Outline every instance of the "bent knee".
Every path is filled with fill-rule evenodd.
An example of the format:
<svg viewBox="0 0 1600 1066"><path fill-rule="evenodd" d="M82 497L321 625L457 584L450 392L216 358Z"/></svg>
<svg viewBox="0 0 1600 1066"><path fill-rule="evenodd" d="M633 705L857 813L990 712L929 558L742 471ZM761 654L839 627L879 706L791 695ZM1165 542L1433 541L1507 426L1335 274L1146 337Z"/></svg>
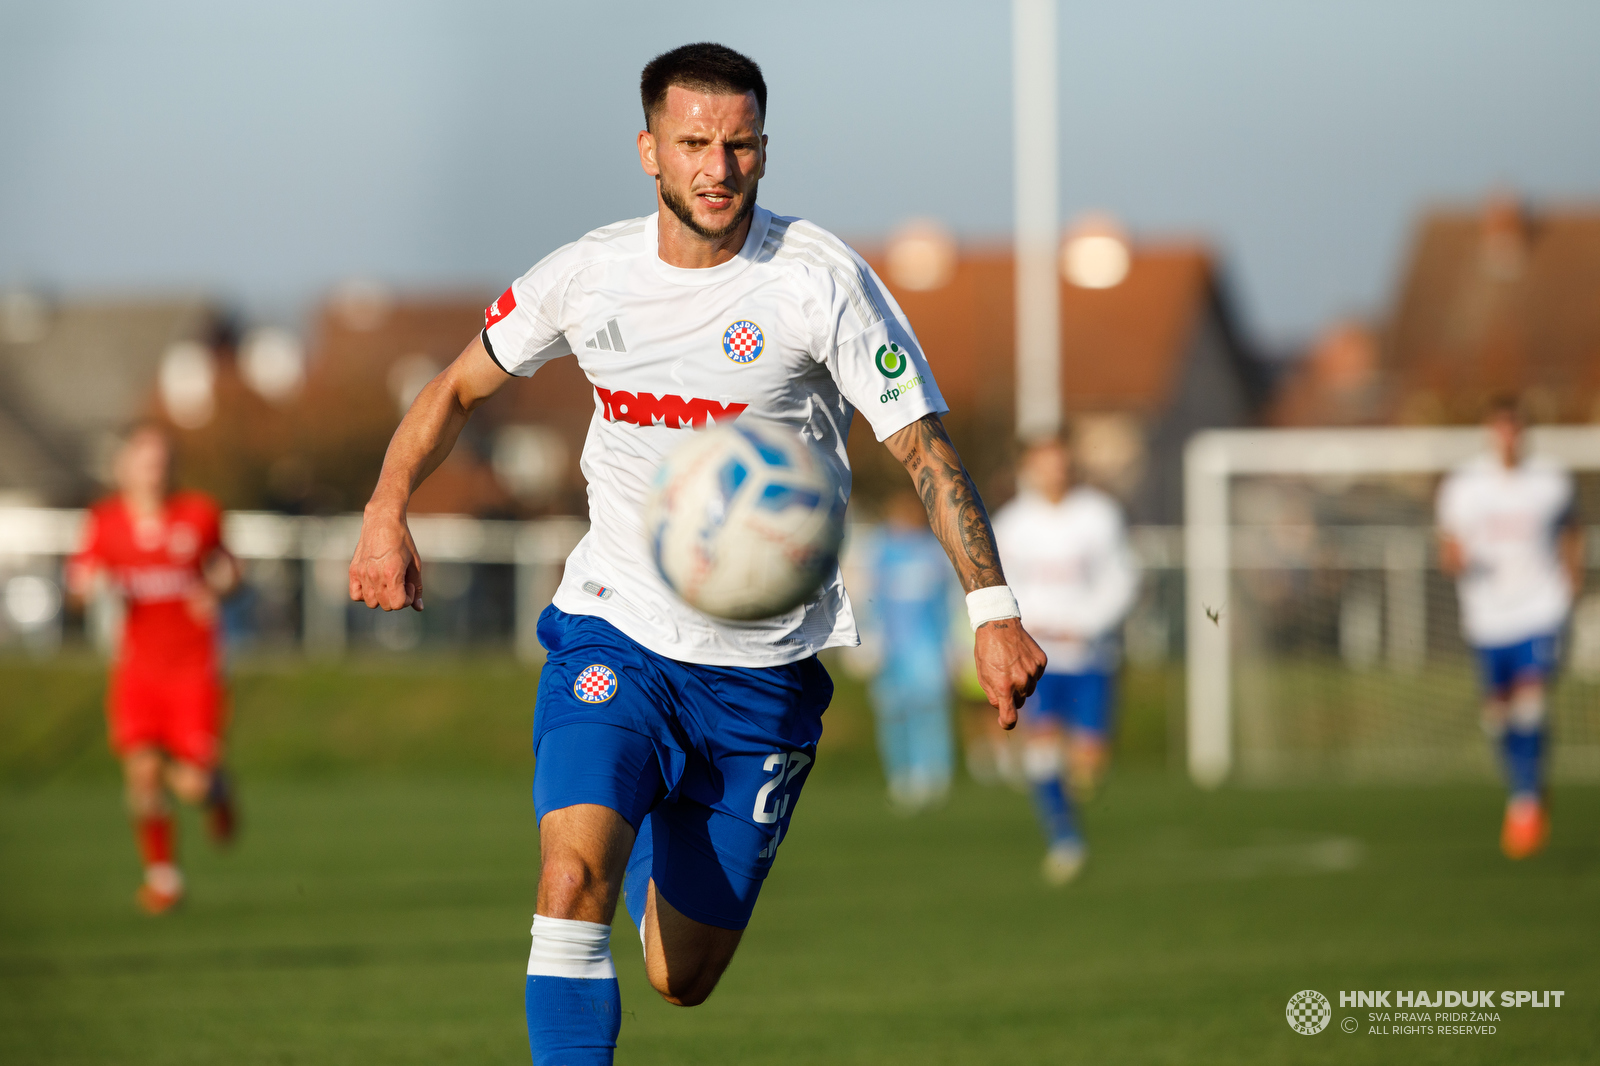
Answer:
<svg viewBox="0 0 1600 1066"><path fill-rule="evenodd" d="M203 803L210 791L211 775L209 771L190 765L180 765L171 772L169 782L174 793L185 802L196 805Z"/></svg>
<svg viewBox="0 0 1600 1066"><path fill-rule="evenodd" d="M540 912L555 918L570 918L578 916L576 912L589 909L586 905L603 901L608 883L602 871L581 859L574 857L546 861L541 870L540 879Z"/></svg>
<svg viewBox="0 0 1600 1066"><path fill-rule="evenodd" d="M651 983L663 1000L674 1006L691 1007L703 1004L714 990L720 978L720 973L712 974L700 971L682 978L672 974L662 977L652 973L650 977Z"/></svg>

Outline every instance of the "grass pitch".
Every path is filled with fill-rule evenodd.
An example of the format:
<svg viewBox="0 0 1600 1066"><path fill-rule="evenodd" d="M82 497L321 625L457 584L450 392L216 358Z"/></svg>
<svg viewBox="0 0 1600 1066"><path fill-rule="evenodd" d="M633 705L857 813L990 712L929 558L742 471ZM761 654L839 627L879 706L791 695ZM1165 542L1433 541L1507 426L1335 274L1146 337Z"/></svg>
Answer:
<svg viewBox="0 0 1600 1066"><path fill-rule="evenodd" d="M1600 789L1560 791L1552 848L1537 860L1512 866L1494 849L1500 798L1491 786L1199 792L1157 768L1124 766L1086 814L1092 860L1079 884L1052 892L1036 879L1040 845L1025 798L1005 790L962 786L944 811L909 821L892 816L880 797L858 702L846 686L824 750L738 958L709 1004L689 1011L667 1007L648 990L632 932L614 938L625 1011L618 1063L790 1063L1591 1062L1600 1043ZM184 911L153 921L133 912L136 860L98 733L79 721L99 680L88 666L0 666L0 767L0 1063L526 1063L520 999L538 847L528 793L526 674L508 665L470 663L395 674L353 668L244 672L237 683L245 835L234 854L211 853L188 818L183 851L193 896ZM1561 1009L1500 1009L1495 1035L1370 1035L1365 1011L1338 1007L1340 989L1564 989ZM1294 1034L1283 1019L1287 998L1309 987L1333 999L1333 1025L1314 1037Z"/></svg>

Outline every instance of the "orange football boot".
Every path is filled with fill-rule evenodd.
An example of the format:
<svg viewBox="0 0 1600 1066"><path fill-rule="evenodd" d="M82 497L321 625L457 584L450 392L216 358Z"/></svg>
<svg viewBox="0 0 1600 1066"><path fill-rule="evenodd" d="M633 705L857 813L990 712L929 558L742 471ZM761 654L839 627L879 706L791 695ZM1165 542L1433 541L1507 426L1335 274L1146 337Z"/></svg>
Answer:
<svg viewBox="0 0 1600 1066"><path fill-rule="evenodd" d="M161 915L178 905L183 899L182 891L165 892L143 882L136 893L136 899L139 907L151 916Z"/></svg>
<svg viewBox="0 0 1600 1066"><path fill-rule="evenodd" d="M1535 796L1512 797L1508 803L1502 829L1501 848L1508 859L1517 860L1528 858L1542 849L1549 836L1549 819L1542 799Z"/></svg>

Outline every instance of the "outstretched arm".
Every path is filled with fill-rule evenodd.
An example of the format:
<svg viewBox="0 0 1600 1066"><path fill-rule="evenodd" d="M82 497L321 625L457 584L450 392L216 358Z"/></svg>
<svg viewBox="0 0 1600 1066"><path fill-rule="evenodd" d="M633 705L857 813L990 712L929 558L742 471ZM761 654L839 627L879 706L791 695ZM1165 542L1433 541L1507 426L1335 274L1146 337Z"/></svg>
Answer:
<svg viewBox="0 0 1600 1066"><path fill-rule="evenodd" d="M995 540L985 508L938 415L930 414L890 436L885 442L893 455L905 466L927 510L932 528L951 560L965 592L1006 584ZM1020 617L988 620L976 630L974 651L979 679L991 704L996 707L1000 724L1008 730L1016 724L1018 705L1032 693L1047 661L1043 652L1022 627Z"/></svg>
<svg viewBox="0 0 1600 1066"><path fill-rule="evenodd" d="M361 535L349 570L349 598L386 610L423 609L420 559L405 520L410 494L449 454L472 411L510 378L490 356L477 336L450 365L423 388L403 418L388 447L379 480L364 511Z"/></svg>

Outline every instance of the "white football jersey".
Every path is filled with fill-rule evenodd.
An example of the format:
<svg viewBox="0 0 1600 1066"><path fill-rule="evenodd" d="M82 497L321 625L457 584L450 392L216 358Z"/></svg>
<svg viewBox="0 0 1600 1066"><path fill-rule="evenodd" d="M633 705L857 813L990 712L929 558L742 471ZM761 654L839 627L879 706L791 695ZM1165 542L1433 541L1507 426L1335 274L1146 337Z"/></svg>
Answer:
<svg viewBox="0 0 1600 1066"><path fill-rule="evenodd" d="M568 613L600 616L636 642L667 658L709 665L764 667L798 661L824 647L858 644L853 614L837 571L813 600L778 618L749 624L716 620L689 607L663 582L645 536L642 509L648 488L664 456L694 429L748 415L788 425L815 443L833 463L846 497L851 483L845 444L853 414L859 407L880 441L925 415L946 410L910 324L872 270L841 240L810 223L755 208L748 238L736 258L709 269L671 267L658 256L656 215L605 226L552 253L516 282L486 311L485 346L507 372L527 378L549 359L574 353L594 388L594 411L580 464L587 482L591 529L569 557L554 603Z"/></svg>
<svg viewBox="0 0 1600 1066"><path fill-rule="evenodd" d="M1133 603L1139 580L1138 569L1129 546L1121 510L1112 498L1098 489L1080 485L1054 504L1039 494L1025 491L998 510L993 525L1006 578L1018 601L1023 623L1048 656L1047 672L1072 673L1113 668L1115 660L1114 632Z"/></svg>
<svg viewBox="0 0 1600 1066"><path fill-rule="evenodd" d="M1458 467L1441 485L1437 507L1439 528L1457 540L1465 554L1465 568L1457 583L1463 634L1474 647L1499 647L1554 633L1563 626L1573 601L1570 581L1558 555L1558 531L1573 507L1574 487L1570 474L1556 463L1534 456L1509 470L1494 456L1480 456Z"/></svg>

